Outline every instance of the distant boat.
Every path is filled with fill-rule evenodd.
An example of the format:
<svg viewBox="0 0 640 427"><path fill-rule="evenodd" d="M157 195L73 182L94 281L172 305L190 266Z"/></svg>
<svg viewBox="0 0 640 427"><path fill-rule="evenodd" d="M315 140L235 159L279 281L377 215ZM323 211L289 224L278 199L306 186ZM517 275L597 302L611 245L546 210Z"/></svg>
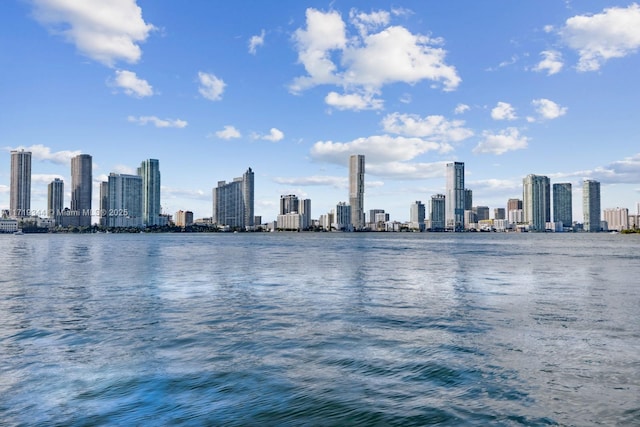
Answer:
<svg viewBox="0 0 640 427"><path fill-rule="evenodd" d="M23 229L19 229L12 234L17 235L22 235L24 234L22 230Z"/></svg>

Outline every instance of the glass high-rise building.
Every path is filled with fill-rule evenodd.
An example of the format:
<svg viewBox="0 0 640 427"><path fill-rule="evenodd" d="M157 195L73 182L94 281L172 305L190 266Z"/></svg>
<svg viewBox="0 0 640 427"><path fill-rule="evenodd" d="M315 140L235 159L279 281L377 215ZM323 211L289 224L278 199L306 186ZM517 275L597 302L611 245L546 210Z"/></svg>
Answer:
<svg viewBox="0 0 640 427"><path fill-rule="evenodd" d="M430 205L430 229L433 231L440 231L445 230L446 220L446 199L445 195L441 194L436 194L431 197Z"/></svg>
<svg viewBox="0 0 640 427"><path fill-rule="evenodd" d="M64 208L64 183L60 178L55 178L52 182L48 184L48 195L47 204L48 216L57 220L57 219L61 214Z"/></svg>
<svg viewBox="0 0 640 427"><path fill-rule="evenodd" d="M584 231L593 232L601 231L600 187L600 182L593 180L585 180L583 184L583 204L584 226Z"/></svg>
<svg viewBox="0 0 640 427"><path fill-rule="evenodd" d="M145 226L152 226L161 225L161 178L159 166L159 161L156 159L148 159L143 161L137 171L137 175L142 177L142 212L143 222Z"/></svg>
<svg viewBox="0 0 640 427"><path fill-rule="evenodd" d="M548 177L531 174L523 179L523 200L524 222L529 224L529 231L545 231L547 222L550 222L550 181Z"/></svg>
<svg viewBox="0 0 640 427"><path fill-rule="evenodd" d="M232 182L219 181L217 187L213 189L212 193L213 199L212 220L216 225L227 226L233 229L245 229L254 225L254 173L250 167L242 177L235 178Z"/></svg>
<svg viewBox="0 0 640 427"><path fill-rule="evenodd" d="M22 218L30 215L31 183L31 163L32 153L24 150L13 150L11 153L10 198L10 209L9 216L16 218Z"/></svg>
<svg viewBox="0 0 640 427"><path fill-rule="evenodd" d="M299 208L299 198L295 195L281 195L280 202L280 215L285 215L291 213L300 213Z"/></svg>
<svg viewBox="0 0 640 427"><path fill-rule="evenodd" d="M143 215L142 211L143 201L143 180L141 176L137 175L132 175L111 173L108 178L108 188L106 225L110 227L141 227L143 224Z"/></svg>
<svg viewBox="0 0 640 427"><path fill-rule="evenodd" d="M425 227L425 215L426 211L425 206L421 201L416 201L411 205L410 212L410 223L412 229L416 229L420 231L424 231Z"/></svg>
<svg viewBox="0 0 640 427"><path fill-rule="evenodd" d="M464 224L465 196L466 191L464 187L464 162L454 162L446 164L446 228L453 231L460 231L464 230Z"/></svg>
<svg viewBox="0 0 640 427"><path fill-rule="evenodd" d="M365 174L365 155L351 155L349 165L349 203L351 207L351 222L355 230L362 230L365 226L364 196L365 188L364 184Z"/></svg>
<svg viewBox="0 0 640 427"><path fill-rule="evenodd" d="M554 222L562 222L563 227L571 227L573 221L572 214L572 187L571 183L557 183L553 185L553 218Z"/></svg>
<svg viewBox="0 0 640 427"><path fill-rule="evenodd" d="M85 154L81 154L71 159L71 209L77 219L76 225L83 227L91 226L92 182L92 156Z"/></svg>

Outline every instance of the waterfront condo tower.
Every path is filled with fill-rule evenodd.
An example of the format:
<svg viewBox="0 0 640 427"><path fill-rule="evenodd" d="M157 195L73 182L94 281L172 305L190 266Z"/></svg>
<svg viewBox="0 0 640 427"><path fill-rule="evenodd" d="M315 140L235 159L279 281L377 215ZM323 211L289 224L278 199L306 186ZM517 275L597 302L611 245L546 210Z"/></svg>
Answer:
<svg viewBox="0 0 640 427"><path fill-rule="evenodd" d="M436 194L431 197L430 205L430 229L433 231L444 231L446 224L446 196L442 194Z"/></svg>
<svg viewBox="0 0 640 427"><path fill-rule="evenodd" d="M246 229L254 226L254 173L250 167L242 177L235 178L232 182L219 181L217 187L213 188L212 195L213 202L212 217L212 222L217 225L230 227L232 229Z"/></svg>
<svg viewBox="0 0 640 427"><path fill-rule="evenodd" d="M464 184L464 162L454 162L446 164L446 229L453 231L460 231L464 230L465 191Z"/></svg>
<svg viewBox="0 0 640 427"><path fill-rule="evenodd" d="M364 195L365 188L364 186L365 168L365 155L351 155L349 165L349 203L351 207L351 223L355 230L362 230L365 226Z"/></svg>
<svg viewBox="0 0 640 427"><path fill-rule="evenodd" d="M547 222L550 222L550 181L548 177L531 174L523 179L523 204L524 222L528 224L530 231L545 231Z"/></svg>
<svg viewBox="0 0 640 427"><path fill-rule="evenodd" d="M154 226L161 225L161 178L159 166L159 161L156 159L148 159L143 161L137 171L137 175L142 177L142 212L143 224L146 226Z"/></svg>
<svg viewBox="0 0 640 427"><path fill-rule="evenodd" d="M78 226L85 227L91 226L92 181L92 156L87 154L81 154L71 158L71 211L75 212Z"/></svg>
<svg viewBox="0 0 640 427"><path fill-rule="evenodd" d="M572 187L571 183L557 183L553 185L553 222L562 222L563 227L572 227Z"/></svg>
<svg viewBox="0 0 640 427"><path fill-rule="evenodd" d="M138 175L119 174L111 173L108 178L108 184L106 225L109 227L142 227L143 223L143 216L142 212L143 200L143 178Z"/></svg>
<svg viewBox="0 0 640 427"><path fill-rule="evenodd" d="M31 163L32 153L24 150L13 150L11 153L10 200L10 216L14 218L19 218L29 216L31 192Z"/></svg>
<svg viewBox="0 0 640 427"><path fill-rule="evenodd" d="M584 226L584 231L593 232L601 231L600 194L600 182L593 180L585 180L583 184L583 204Z"/></svg>
<svg viewBox="0 0 640 427"><path fill-rule="evenodd" d="M55 219L58 224L58 218L64 208L64 183L60 178L55 178L48 186L48 203L47 201L48 216Z"/></svg>

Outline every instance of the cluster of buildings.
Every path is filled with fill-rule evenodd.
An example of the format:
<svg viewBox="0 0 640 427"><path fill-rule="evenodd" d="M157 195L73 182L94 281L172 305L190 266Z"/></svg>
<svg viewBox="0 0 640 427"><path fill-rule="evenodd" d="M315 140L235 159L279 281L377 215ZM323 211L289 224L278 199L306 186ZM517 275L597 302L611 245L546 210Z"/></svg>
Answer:
<svg viewBox="0 0 640 427"><path fill-rule="evenodd" d="M601 217L600 183L594 180L585 180L583 186L583 223L573 221L571 183L551 183L547 176L530 174L523 179L523 199L509 199L505 208L494 208L492 218L488 206L473 206L473 191L465 187L464 162L447 163L445 194L433 194L427 205L417 200L410 207L410 222L391 221L384 209L370 209L367 215L364 209L365 175L365 156L360 154L351 155L349 159L349 202L338 202L334 209L316 219L311 218L311 199L299 199L295 194L281 195L277 220L263 225L261 217L254 214L254 171L250 168L240 177L234 178L231 182L219 181L212 192L212 217L194 220L193 212L180 210L172 217L161 212L160 168L158 159L145 159L137 169L137 174L110 173L107 180L100 183L100 208L92 211L92 157L85 153L71 158L71 199L68 207L64 207L64 181L56 177L48 186L47 210L44 212L30 209L31 183L31 152L15 149L11 154L10 208L4 211L0 220L0 232L12 232L18 230L18 223L29 222L40 228L65 227L91 227L93 217L97 217L100 226L112 228L137 228L172 225L183 227L198 225L224 230L258 230L391 231L585 231L589 232L638 228L640 224L640 202L637 214L630 214L627 208L605 209Z"/></svg>

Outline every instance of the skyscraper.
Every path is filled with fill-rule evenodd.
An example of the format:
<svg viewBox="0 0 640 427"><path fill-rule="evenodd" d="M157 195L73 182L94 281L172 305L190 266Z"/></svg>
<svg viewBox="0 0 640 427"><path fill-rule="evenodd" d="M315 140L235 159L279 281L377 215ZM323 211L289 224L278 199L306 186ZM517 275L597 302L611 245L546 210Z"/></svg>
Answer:
<svg viewBox="0 0 640 427"><path fill-rule="evenodd" d="M547 222L550 222L550 181L548 177L531 174L523 179L523 200L524 222L529 224L529 230L534 231L545 231Z"/></svg>
<svg viewBox="0 0 640 427"><path fill-rule="evenodd" d="M446 228L453 231L460 231L464 230L465 189L464 186L464 162L454 162L446 164Z"/></svg>
<svg viewBox="0 0 640 427"><path fill-rule="evenodd" d="M82 227L91 226L92 179L92 156L85 154L81 154L71 158L71 211L75 212L77 219L77 225Z"/></svg>
<svg viewBox="0 0 640 427"><path fill-rule="evenodd" d="M108 190L107 226L112 227L141 227L143 223L142 204L143 206L143 181L142 176L111 173L108 178Z"/></svg>
<svg viewBox="0 0 640 427"><path fill-rule="evenodd" d="M283 215L291 213L299 213L299 200L297 196L293 195L281 195L280 202L280 215Z"/></svg>
<svg viewBox="0 0 640 427"><path fill-rule="evenodd" d="M471 189L465 189L464 192L464 210L473 210L473 193Z"/></svg>
<svg viewBox="0 0 640 427"><path fill-rule="evenodd" d="M593 232L601 231L600 192L600 182L593 180L585 180L583 184L583 204L584 226L584 231Z"/></svg>
<svg viewBox="0 0 640 427"><path fill-rule="evenodd" d="M161 178L159 166L159 161L156 159L148 159L143 161L137 171L137 175L142 176L142 213L144 226L153 226L160 225L161 203Z"/></svg>
<svg viewBox="0 0 640 427"><path fill-rule="evenodd" d="M494 208L494 219L497 220L505 220L506 218L506 213L504 208Z"/></svg>
<svg viewBox="0 0 640 427"><path fill-rule="evenodd" d="M350 155L349 172L349 183L350 187L349 196L349 203L351 207L351 222L355 230L359 230L365 227L364 194L365 189L364 185L365 167L365 155Z"/></svg>
<svg viewBox="0 0 640 427"><path fill-rule="evenodd" d="M11 153L11 166L10 189L10 210L9 214L11 217L18 218L29 216L30 212L31 184L31 161L32 153L21 150L13 150Z"/></svg>
<svg viewBox="0 0 640 427"><path fill-rule="evenodd" d="M424 231L425 227L425 205L420 201L416 201L411 205L410 212L410 224L412 229L416 229L420 231Z"/></svg>
<svg viewBox="0 0 640 427"><path fill-rule="evenodd" d="M60 216L64 208L64 182L58 178L55 178L52 182L48 184L48 197L47 202L48 216L54 219L58 222L57 218Z"/></svg>
<svg viewBox="0 0 640 427"><path fill-rule="evenodd" d="M446 222L446 199L445 195L441 194L436 194L431 197L430 216L430 229L433 231L440 231L445 230Z"/></svg>
<svg viewBox="0 0 640 427"><path fill-rule="evenodd" d="M345 231L350 231L352 226L352 217L353 219L352 210L352 206L343 202L337 204L335 211L335 229Z"/></svg>
<svg viewBox="0 0 640 427"><path fill-rule="evenodd" d="M553 218L554 222L562 222L563 227L571 227L573 219L572 218L572 187L571 183L557 183L553 185Z"/></svg>
<svg viewBox="0 0 640 427"><path fill-rule="evenodd" d="M301 216L301 227L304 231L304 229L308 229L311 225L311 199L304 199L299 201L299 213Z"/></svg>
<svg viewBox="0 0 640 427"><path fill-rule="evenodd" d="M233 229L243 229L254 226L254 173L250 167L242 177L235 178L232 182L219 181L217 187L212 190L213 202L212 219L213 223L223 226L227 226Z"/></svg>

